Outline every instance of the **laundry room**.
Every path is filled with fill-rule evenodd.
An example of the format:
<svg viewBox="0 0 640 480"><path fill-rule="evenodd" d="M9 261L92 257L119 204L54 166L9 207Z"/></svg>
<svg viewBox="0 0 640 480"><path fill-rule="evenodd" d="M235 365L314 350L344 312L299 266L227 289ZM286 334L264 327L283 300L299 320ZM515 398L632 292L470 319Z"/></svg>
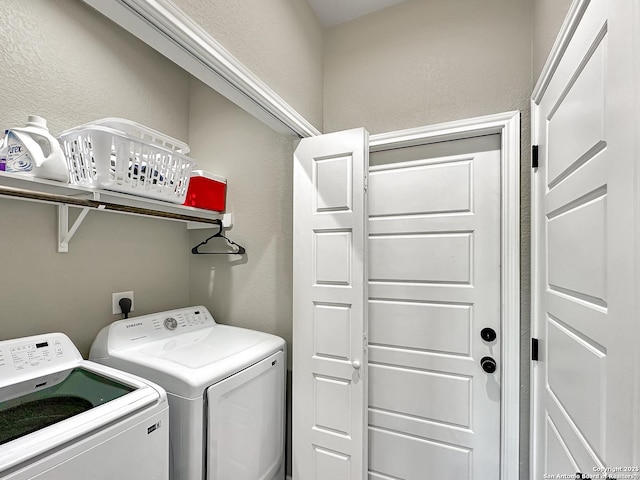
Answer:
<svg viewBox="0 0 640 480"><path fill-rule="evenodd" d="M555 94L554 73L575 31L603 1L537 0L390 0L345 2L316 0L112 0L4 0L0 17L0 127L19 131L34 114L45 119L52 135L102 119L127 119L186 145L195 168L226 179L225 209L201 214L181 205L117 200L111 209L108 192L89 198L54 187L23 186L7 172L0 172L0 342L56 332L66 335L86 361L100 332L124 316L113 312L113 293L132 292L130 319L145 317L150 329L176 326L239 327L271 336L247 341L247 352L263 341L270 345L252 361L215 377L218 382L266 359L283 368L286 408L278 427L286 439L285 460L267 477L213 476L208 453L183 453L184 472L172 471L172 479L250 480L361 479L422 479L425 466L445 478L522 479L565 467L575 473L640 460L640 453L608 457L586 433L571 437L552 421L551 430L570 460L530 460L533 444L541 438L531 412L532 354L532 300L543 302L532 290L539 271L531 249L536 213L532 188L533 132L542 132L533 119L546 91ZM341 163L345 153L310 149L313 167L304 166L306 141L364 128L353 139L365 145L363 158ZM486 403L496 410L490 433L467 442L465 435L481 425L475 398L461 379L482 375ZM608 297L568 278L558 293L606 312ZM567 432L595 412L572 414L574 396L559 390L541 403L569 417ZM465 211L484 205L493 202L485 228L495 237L463 237L479 227L456 223ZM483 280L496 273L482 297L496 300L491 305L441 292L472 283L472 273ZM580 160L562 168L549 189L570 184L571 176L607 148L594 140ZM553 327L605 355L607 342L552 318ZM436 360L473 357L475 373L442 363L419 363L429 355ZM310 349L312 359L347 365L345 373L297 362ZM466 181L461 206L436 206L458 193L453 181ZM450 265L424 259L440 247L444 256L471 263ZM416 389L454 393L424 394L431 402L401 402ZM573 100L568 86L545 118L564 115L562 100ZM468 336L466 323L478 328L473 338L453 345L448 329ZM491 317L495 324L474 324L470 305ZM608 189L596 186L583 198L596 203ZM361 276L360 297L340 297ZM296 320L307 315L303 302L316 323L310 332ZM361 231L338 216L346 211L361 219ZM221 252L208 240L215 234L227 236ZM414 197L432 202L427 208L394 196ZM170 416L175 398L189 395L167 389ZM352 329L356 316L364 322L356 344ZM566 350L553 329L544 330L556 347ZM162 385L162 380L142 370L129 372ZM352 172L358 162L365 166L360 185ZM304 185L307 172L316 184L311 195ZM313 415L314 428L295 429ZM313 210L324 214L320 223L304 212ZM328 286L343 293L313 295ZM571 213L562 205L548 219ZM484 459L481 443L496 447ZM136 339L124 326L118 337ZM343 385L362 389L343 396ZM429 317L428 326L417 326L417 317ZM596 38L608 38L605 21ZM357 402L362 408L337 415ZM126 371L125 363L103 362ZM308 288L302 286L306 274L313 276ZM587 50L594 56L600 52L596 43ZM448 401L449 395L476 405ZM242 453L261 455L252 445ZM296 380L296 368L310 381ZM600 242L583 246L599 252ZM441 277L426 278L429 268ZM219 401L226 393L203 401Z"/></svg>

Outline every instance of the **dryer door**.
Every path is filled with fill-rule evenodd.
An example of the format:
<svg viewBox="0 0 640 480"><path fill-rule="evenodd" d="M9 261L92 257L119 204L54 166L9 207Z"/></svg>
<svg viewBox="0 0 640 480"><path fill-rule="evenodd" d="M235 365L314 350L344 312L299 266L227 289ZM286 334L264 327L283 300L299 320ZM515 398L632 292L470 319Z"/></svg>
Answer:
<svg viewBox="0 0 640 480"><path fill-rule="evenodd" d="M284 353L280 351L252 366L212 386L207 389L208 413L207 446L207 480L271 480L279 469L284 458L284 418L285 370Z"/></svg>

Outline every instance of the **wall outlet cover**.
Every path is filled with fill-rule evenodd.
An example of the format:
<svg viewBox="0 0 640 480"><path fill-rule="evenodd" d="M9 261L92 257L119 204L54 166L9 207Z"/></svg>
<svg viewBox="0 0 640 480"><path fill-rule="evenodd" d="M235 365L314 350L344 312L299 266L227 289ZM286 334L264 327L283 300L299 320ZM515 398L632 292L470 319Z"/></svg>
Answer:
<svg viewBox="0 0 640 480"><path fill-rule="evenodd" d="M134 311L134 291L127 291L125 292L112 293L112 312L114 315L118 314L122 314L122 311L119 302L122 298L127 298L131 299L131 311Z"/></svg>

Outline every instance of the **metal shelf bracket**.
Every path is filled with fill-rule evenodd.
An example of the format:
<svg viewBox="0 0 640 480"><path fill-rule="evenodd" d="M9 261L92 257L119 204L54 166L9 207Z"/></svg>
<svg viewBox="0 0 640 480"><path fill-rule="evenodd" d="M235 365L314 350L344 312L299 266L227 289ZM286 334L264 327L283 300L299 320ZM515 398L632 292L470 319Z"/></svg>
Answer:
<svg viewBox="0 0 640 480"><path fill-rule="evenodd" d="M70 229L69 226L69 205L65 204L60 204L58 207L58 253L67 253L69 250L69 242L76 232L84 220L91 209L88 207L83 207ZM102 205L99 209L104 207Z"/></svg>
<svg viewBox="0 0 640 480"><path fill-rule="evenodd" d="M208 229L216 227L216 225L199 223L197 222L187 222L187 230L193 230ZM222 216L222 222L223 228L228 229L232 228L233 224L233 213L223 213Z"/></svg>

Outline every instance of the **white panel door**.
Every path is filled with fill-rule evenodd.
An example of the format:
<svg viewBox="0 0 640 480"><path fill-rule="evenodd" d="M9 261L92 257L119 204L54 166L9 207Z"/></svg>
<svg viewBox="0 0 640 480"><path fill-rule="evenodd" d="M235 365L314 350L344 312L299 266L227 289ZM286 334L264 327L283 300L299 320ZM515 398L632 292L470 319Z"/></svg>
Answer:
<svg viewBox="0 0 640 480"><path fill-rule="evenodd" d="M366 423L367 388L366 353L367 298L366 289L366 245L367 225L366 180L368 164L368 134L363 128L302 139L294 155L293 350L293 476L296 480L363 480L366 476L367 454Z"/></svg>
<svg viewBox="0 0 640 480"><path fill-rule="evenodd" d="M493 480L500 479L500 400L501 396L500 275L501 228L500 215L500 135L457 141L456 149L466 153L434 157L430 152L443 146L429 145L371 154L369 203L369 480L423 480L427 478ZM485 372L480 363L485 358L496 365L496 371ZM484 328L493 329L497 338L486 340L480 336ZM482 150L474 152L470 145Z"/></svg>
<svg viewBox="0 0 640 480"><path fill-rule="evenodd" d="M589 478L638 478L638 465L634 463L634 382L634 356L637 313L633 311L635 246L634 241L635 203L633 193L634 171L632 118L632 33L628 28L633 17L632 3L627 0L592 0L576 3L581 17L534 112L534 134L539 145L539 168L533 173L533 300L532 335L539 340L539 361L532 366L533 393L532 479L553 478L581 473Z"/></svg>

